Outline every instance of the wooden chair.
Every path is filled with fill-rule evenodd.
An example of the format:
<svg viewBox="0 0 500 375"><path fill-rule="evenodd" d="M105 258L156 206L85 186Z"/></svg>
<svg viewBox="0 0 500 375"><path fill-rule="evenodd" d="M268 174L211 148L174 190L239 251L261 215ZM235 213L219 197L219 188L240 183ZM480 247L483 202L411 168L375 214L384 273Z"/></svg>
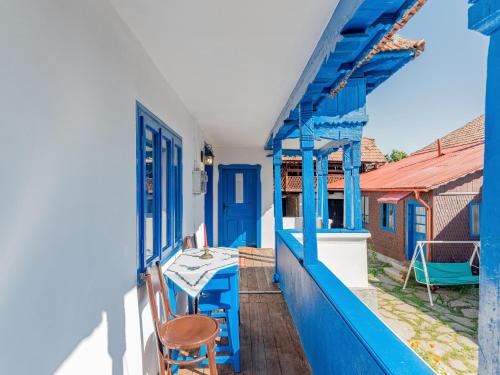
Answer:
<svg viewBox="0 0 500 375"><path fill-rule="evenodd" d="M191 248L197 248L196 236L197 235L193 234L185 237L183 243L183 250Z"/></svg>
<svg viewBox="0 0 500 375"><path fill-rule="evenodd" d="M215 352L215 341L219 334L219 323L214 319L206 316L198 315L189 315L181 316L176 314L171 310L164 278L160 265L157 261L156 267L160 288L160 294L165 314L164 321L160 320L158 309L155 296L155 290L153 284L151 267L148 267L146 274L146 282L157 342L157 347L160 371L160 375L172 375L172 366L176 365L180 366L191 365L207 360L211 375L217 375ZM173 358L172 351L179 351L181 354L189 351L198 350L200 354L205 346L206 354L202 354L183 360Z"/></svg>

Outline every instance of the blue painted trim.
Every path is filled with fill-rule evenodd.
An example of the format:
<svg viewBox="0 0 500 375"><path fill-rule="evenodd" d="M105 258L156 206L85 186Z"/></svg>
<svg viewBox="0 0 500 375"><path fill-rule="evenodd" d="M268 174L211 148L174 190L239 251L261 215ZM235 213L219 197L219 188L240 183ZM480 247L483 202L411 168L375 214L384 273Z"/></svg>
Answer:
<svg viewBox="0 0 500 375"><path fill-rule="evenodd" d="M313 264L318 263L316 231L316 200L314 183L315 179L314 174L314 163L313 159L314 141L314 127L311 118L313 108L311 103L301 103L299 110L300 144L302 155L302 193L303 201L302 205L303 227L304 262L308 264Z"/></svg>
<svg viewBox="0 0 500 375"><path fill-rule="evenodd" d="M205 165L205 170L207 174L207 190L205 194L204 200L205 206L205 222L206 228L207 242L209 246L213 246L213 185L214 181L213 174L213 165ZM197 245L200 246L200 244Z"/></svg>
<svg viewBox="0 0 500 375"><path fill-rule="evenodd" d="M397 204L389 203L381 203L379 204L380 218L380 229L384 231L391 232L396 232L397 226ZM383 205L387 205L387 213L390 205L394 207L394 228L391 228L384 226L383 221Z"/></svg>
<svg viewBox="0 0 500 375"><path fill-rule="evenodd" d="M348 143L343 146L343 159L344 181L344 218L343 222L346 229L354 229L354 220L353 213L354 215L353 204L353 180L352 171L353 167L352 160L352 147L351 143Z"/></svg>
<svg viewBox="0 0 500 375"><path fill-rule="evenodd" d="M412 260L413 251L416 250L413 248L413 244L410 244L410 235L409 237L410 229L410 220L411 218L409 210L409 206L419 207L423 207L420 202L419 202L415 200L407 200L405 204L405 247L406 259ZM426 230L427 228L427 222L426 225ZM427 216L427 211L426 214Z"/></svg>
<svg viewBox="0 0 500 375"><path fill-rule="evenodd" d="M322 228L319 228L315 231L318 233L370 233L370 231L366 229L355 229L335 228L326 229ZM302 233L302 230L298 229L285 229L287 230L282 230L288 233Z"/></svg>
<svg viewBox="0 0 500 375"><path fill-rule="evenodd" d="M304 257L304 253L302 244L291 234L294 233L303 233L299 230L283 230L279 231L276 231L276 239L280 238L282 240L287 244L288 248L299 262L303 264ZM276 250L278 252L278 246Z"/></svg>
<svg viewBox="0 0 500 375"><path fill-rule="evenodd" d="M273 143L273 167L274 189L274 218L275 230L283 230L283 218L282 195L282 186L281 179L282 169L281 171L283 153L282 146L282 142L279 140L275 140ZM275 251L275 269L273 277L274 282L278 282L279 278L278 270L277 265L279 254ZM275 237L275 250L277 247L277 242Z"/></svg>
<svg viewBox="0 0 500 375"><path fill-rule="evenodd" d="M301 75L288 100L277 119L271 133L270 139L267 142L271 148L272 144L270 141L272 137L282 125L293 110L296 109L306 92L308 86L317 75L322 65L341 37L341 31L344 26L354 15L364 0L354 0L350 1L341 1L337 6L305 68Z"/></svg>
<svg viewBox="0 0 500 375"><path fill-rule="evenodd" d="M479 360L478 373L483 374L500 374L500 321L499 317L500 305L499 293L500 277L500 241L498 199L500 188L500 180L498 176L498 170L500 158L500 129L499 125L500 113L500 46L500 0L469 0L469 27L490 36L488 54L485 111L485 146L482 203L480 212L481 258L480 281L479 285L480 291L478 336L479 354Z"/></svg>
<svg viewBox="0 0 500 375"><path fill-rule="evenodd" d="M469 0L470 5L468 12L468 25L469 29L477 31L486 35L492 35L500 26L500 0Z"/></svg>
<svg viewBox="0 0 500 375"><path fill-rule="evenodd" d="M475 239L481 238L480 237L480 233L474 233L473 230L473 225L472 219L473 215L472 210L474 206L478 206L479 208L480 213L481 211L481 202L474 201L469 203L469 234L470 238Z"/></svg>
<svg viewBox="0 0 500 375"><path fill-rule="evenodd" d="M136 195L137 213L136 217L138 230L137 249L137 285L143 285L142 276L148 266L159 260L162 265L175 254L181 247L181 241L174 242L173 220L169 220L164 224L161 219L162 199L162 186L163 178L161 150L162 141L165 140L170 152L167 158L168 185L166 186L167 200L167 217L174 218L177 208L182 223L182 211L183 207L182 192L182 138L172 130L159 118L140 103L136 101L136 180L137 188ZM145 260L144 239L144 214L146 199L144 180L145 180L145 139L144 134L147 127L153 134L153 154L155 161L153 175L153 255L149 260ZM174 186L174 172L172 164L173 154L176 149L180 149L179 170L179 186ZM167 241L166 247L162 247L161 238L162 225L166 225ZM178 205L174 205L172 193L176 190L180 191ZM181 223L181 238L182 236L182 225Z"/></svg>
<svg viewBox="0 0 500 375"><path fill-rule="evenodd" d="M313 373L318 374L396 374L400 375L421 374L434 374L431 368L423 361L382 322L332 273L321 263L309 266L302 264L295 253L297 242L293 236L283 231L277 233L279 251L282 255L279 262L280 276L280 287L300 337L302 345Z"/></svg>
<svg viewBox="0 0 500 375"><path fill-rule="evenodd" d="M415 4L416 0L381 2L371 2L363 0L340 1L315 49L283 109L278 117L268 138L265 145L265 149L271 149L273 138L279 134L279 139L285 139L287 131L281 133L281 128L295 119L295 112L303 102L311 102L318 112L322 112L329 101L329 92L351 73L352 69L360 63L393 26L397 22L403 17L407 10ZM365 92L371 91L407 62L409 62L414 51L408 51L400 57L401 61L389 71L384 70L370 72L372 76L377 76L366 83ZM348 89L347 85L355 84L357 79L362 78L357 72L349 78L346 86L339 93ZM386 60L390 61L396 56L388 56ZM363 73L366 77L370 76L367 71Z"/></svg>
<svg viewBox="0 0 500 375"><path fill-rule="evenodd" d="M256 181L257 183L256 189L257 191L256 214L256 236L257 248L261 248L261 208L262 204L261 200L261 165L259 164L249 165L251 164L232 164L226 165L218 164L218 209L218 238L219 244L223 235L222 232L223 228L222 223L222 182L221 175L223 170L235 169L246 170L255 170L257 175Z"/></svg>

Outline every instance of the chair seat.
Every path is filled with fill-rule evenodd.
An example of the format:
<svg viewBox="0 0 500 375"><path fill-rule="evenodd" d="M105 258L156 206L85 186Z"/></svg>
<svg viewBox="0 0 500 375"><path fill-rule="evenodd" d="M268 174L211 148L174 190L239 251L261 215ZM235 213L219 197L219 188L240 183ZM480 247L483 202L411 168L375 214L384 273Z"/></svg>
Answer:
<svg viewBox="0 0 500 375"><path fill-rule="evenodd" d="M188 315L171 320L165 323L160 326L159 333L164 344L171 349L190 349L197 348L216 338L219 333L219 326L216 320L202 315Z"/></svg>

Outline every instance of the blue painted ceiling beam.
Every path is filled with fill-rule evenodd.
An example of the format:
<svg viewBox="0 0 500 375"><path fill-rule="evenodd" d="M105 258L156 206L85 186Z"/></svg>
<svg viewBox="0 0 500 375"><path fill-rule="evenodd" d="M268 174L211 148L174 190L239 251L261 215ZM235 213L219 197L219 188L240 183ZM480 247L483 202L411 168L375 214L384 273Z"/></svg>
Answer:
<svg viewBox="0 0 500 375"><path fill-rule="evenodd" d="M351 142L351 140L347 139L341 139L339 140L334 140L329 142L325 145L316 151L316 156L319 157L327 156L331 153L338 150L338 149Z"/></svg>
<svg viewBox="0 0 500 375"><path fill-rule="evenodd" d="M290 123L285 124L285 120L296 120L295 112L301 102L312 102L315 107L321 106L321 103L329 100L329 94L346 76L374 47L403 15L410 8L415 4L417 0L386 0L382 1L364 0L341 0L330 20L308 63L287 102L277 119L266 144L266 150L272 146L272 138L277 135L281 138L284 134L292 132ZM388 77L373 80L369 83L371 91ZM288 126L284 132L279 132L283 126ZM405 63L409 61L402 57Z"/></svg>

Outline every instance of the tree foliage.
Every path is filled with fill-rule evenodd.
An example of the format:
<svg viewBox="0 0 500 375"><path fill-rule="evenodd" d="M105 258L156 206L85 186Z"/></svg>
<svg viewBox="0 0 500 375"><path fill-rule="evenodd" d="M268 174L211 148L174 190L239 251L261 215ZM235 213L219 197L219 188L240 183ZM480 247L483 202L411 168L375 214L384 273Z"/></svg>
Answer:
<svg viewBox="0 0 500 375"><path fill-rule="evenodd" d="M393 149L391 153L390 154L386 154L385 157L388 162L396 162L403 159L407 157L407 153L401 150Z"/></svg>

